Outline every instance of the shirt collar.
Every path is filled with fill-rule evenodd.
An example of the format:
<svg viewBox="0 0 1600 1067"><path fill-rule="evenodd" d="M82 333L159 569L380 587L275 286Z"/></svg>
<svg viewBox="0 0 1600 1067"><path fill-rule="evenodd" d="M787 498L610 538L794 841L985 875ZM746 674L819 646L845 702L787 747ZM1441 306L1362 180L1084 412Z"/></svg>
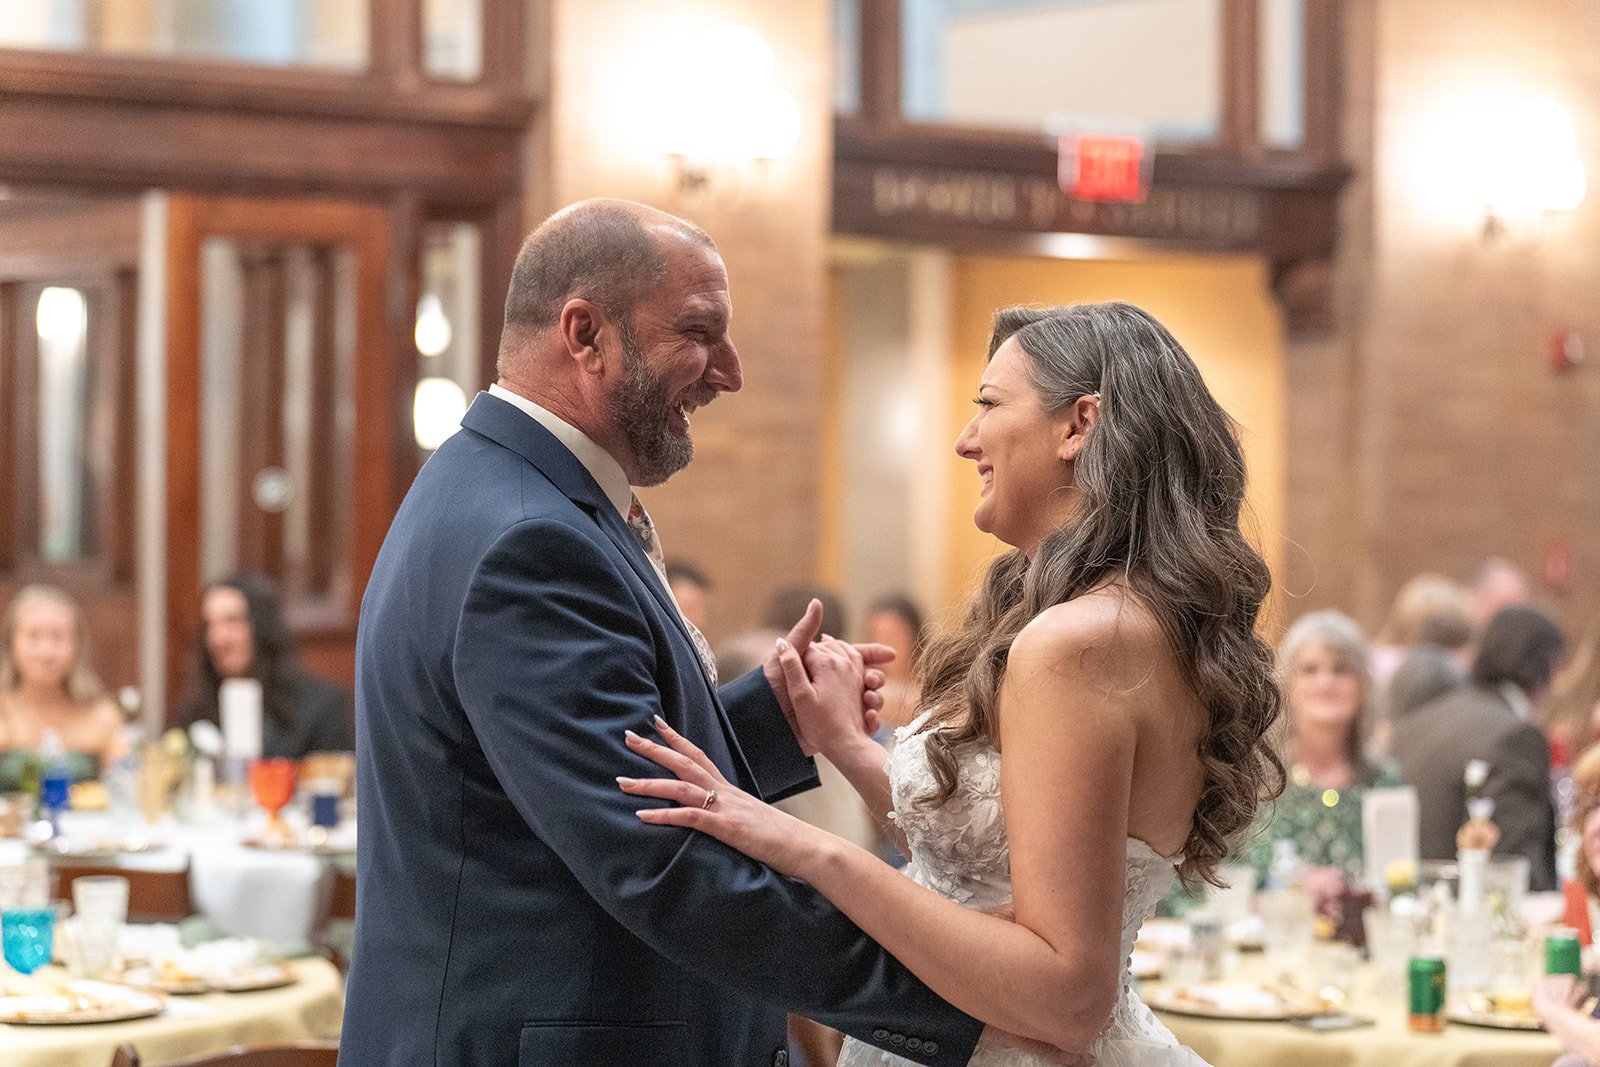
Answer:
<svg viewBox="0 0 1600 1067"><path fill-rule="evenodd" d="M1514 715L1523 722L1531 722L1532 714L1532 706L1526 694L1516 684L1506 681L1499 686L1499 691L1503 698L1510 707Z"/></svg>
<svg viewBox="0 0 1600 1067"><path fill-rule="evenodd" d="M580 430L528 398L492 383L487 390L490 394L515 406L537 422L561 442L586 469L621 516L626 518L634 495L625 472L617 460Z"/></svg>

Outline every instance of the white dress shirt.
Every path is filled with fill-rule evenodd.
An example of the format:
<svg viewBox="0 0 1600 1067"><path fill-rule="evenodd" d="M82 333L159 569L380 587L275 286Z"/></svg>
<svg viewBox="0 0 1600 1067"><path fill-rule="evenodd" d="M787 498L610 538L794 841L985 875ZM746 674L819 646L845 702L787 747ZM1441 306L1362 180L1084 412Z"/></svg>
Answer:
<svg viewBox="0 0 1600 1067"><path fill-rule="evenodd" d="M587 470L626 523L630 508L635 497L625 472L618 461L583 432L535 402L496 384L491 384L488 390L490 394L515 406L537 422L559 440ZM646 553L659 580L682 617L682 611L673 593L663 565Z"/></svg>
<svg viewBox="0 0 1600 1067"><path fill-rule="evenodd" d="M587 470L622 517L626 518L634 496L626 474L618 461L580 430L530 399L492 383L488 390L489 394L512 404L537 422L559 440Z"/></svg>

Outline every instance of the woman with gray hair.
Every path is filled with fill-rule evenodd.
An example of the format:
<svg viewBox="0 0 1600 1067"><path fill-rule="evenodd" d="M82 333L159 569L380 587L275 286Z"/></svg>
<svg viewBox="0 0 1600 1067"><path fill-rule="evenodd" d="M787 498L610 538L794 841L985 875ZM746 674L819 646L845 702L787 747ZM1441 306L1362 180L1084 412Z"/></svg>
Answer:
<svg viewBox="0 0 1600 1067"><path fill-rule="evenodd" d="M1287 713L1280 752L1288 769L1288 785L1273 809L1266 810L1247 854L1260 880L1265 876L1277 841L1292 841L1306 870L1306 888L1318 897L1334 896L1345 883L1359 877L1363 862L1361 819L1362 798L1369 789L1401 785L1398 771L1388 762L1374 759L1368 752L1373 687L1369 644L1357 623L1339 611L1325 610L1304 615L1290 628L1279 647L1277 663Z"/></svg>

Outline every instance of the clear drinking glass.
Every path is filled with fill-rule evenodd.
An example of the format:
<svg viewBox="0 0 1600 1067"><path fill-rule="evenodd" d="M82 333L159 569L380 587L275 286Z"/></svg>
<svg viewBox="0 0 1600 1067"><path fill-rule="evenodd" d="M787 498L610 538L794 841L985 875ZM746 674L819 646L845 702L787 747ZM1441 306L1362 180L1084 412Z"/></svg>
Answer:
<svg viewBox="0 0 1600 1067"><path fill-rule="evenodd" d="M126 922L128 910L129 882L126 877L114 875L99 876L82 876L75 879L71 885L76 915L92 920L111 922L119 926Z"/></svg>
<svg viewBox="0 0 1600 1067"><path fill-rule="evenodd" d="M122 924L104 919L87 918L79 916L64 920L61 924L62 952L71 978L101 979L113 974L120 969L121 962L118 947Z"/></svg>
<svg viewBox="0 0 1600 1067"><path fill-rule="evenodd" d="M1314 906L1311 897L1301 890L1292 888L1264 892L1257 895L1257 906L1262 919L1265 957L1275 976L1290 977L1304 973L1307 953L1314 936Z"/></svg>

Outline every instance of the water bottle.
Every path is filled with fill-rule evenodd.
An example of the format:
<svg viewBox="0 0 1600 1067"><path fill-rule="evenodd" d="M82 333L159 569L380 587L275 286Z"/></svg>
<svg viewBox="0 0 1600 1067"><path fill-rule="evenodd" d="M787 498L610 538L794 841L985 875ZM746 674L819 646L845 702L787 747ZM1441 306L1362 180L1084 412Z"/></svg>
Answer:
<svg viewBox="0 0 1600 1067"><path fill-rule="evenodd" d="M40 782L40 805L50 825L51 837L60 836L60 814L68 805L72 774L63 743L58 733L53 730L46 730L42 734L40 752L42 759Z"/></svg>
<svg viewBox="0 0 1600 1067"><path fill-rule="evenodd" d="M1295 841L1291 839L1280 839L1273 842L1273 850L1267 876L1267 888L1271 890L1283 890L1300 887L1302 880L1302 866Z"/></svg>
<svg viewBox="0 0 1600 1067"><path fill-rule="evenodd" d="M1569 760L1567 745L1559 737L1550 741L1551 779L1551 797L1558 829L1570 827L1575 801L1575 787Z"/></svg>

